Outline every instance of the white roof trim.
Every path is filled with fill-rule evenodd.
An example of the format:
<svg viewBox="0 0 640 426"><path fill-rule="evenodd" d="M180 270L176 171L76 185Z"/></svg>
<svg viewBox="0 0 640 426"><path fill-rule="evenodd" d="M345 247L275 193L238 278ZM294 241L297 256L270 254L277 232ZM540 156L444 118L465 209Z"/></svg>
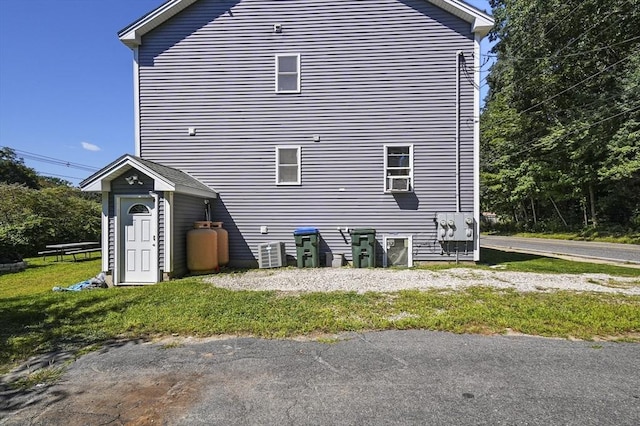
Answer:
<svg viewBox="0 0 640 426"><path fill-rule="evenodd" d="M472 25L472 32L480 36L480 38L485 37L494 25L494 21L491 16L460 0L426 0L439 7L468 22Z"/></svg>
<svg viewBox="0 0 640 426"><path fill-rule="evenodd" d="M107 192L111 190L111 181L120 176L131 169L135 169L145 174L153 179L154 183L154 191L169 191L203 197L216 198L217 194L214 190L206 191L202 189L194 188L175 183L168 180L134 158L126 156L119 161L97 174L93 176L81 187L82 191L91 192Z"/></svg>
<svg viewBox="0 0 640 426"><path fill-rule="evenodd" d="M95 191L100 192L104 190L110 190L110 182L130 169L134 168L154 179L154 190L165 191L175 191L175 185L159 175L131 157L126 157L94 177L82 187L82 191Z"/></svg>
<svg viewBox="0 0 640 426"><path fill-rule="evenodd" d="M190 195L205 198L217 198L217 193L213 191L206 191L181 185L175 185L174 193L177 193Z"/></svg>
<svg viewBox="0 0 640 426"><path fill-rule="evenodd" d="M118 34L119 39L126 45L132 48L136 47L142 44L142 36L149 32L197 1L199 0L168 0L168 1L122 30ZM472 32L482 37L486 36L493 26L494 22L493 18L489 15L482 12L461 0L427 0L429 2L470 23Z"/></svg>
<svg viewBox="0 0 640 426"><path fill-rule="evenodd" d="M119 32L118 36L124 44L132 48L138 46L142 43L141 37L148 32L152 30L194 3L199 0L169 0L157 8L128 26Z"/></svg>

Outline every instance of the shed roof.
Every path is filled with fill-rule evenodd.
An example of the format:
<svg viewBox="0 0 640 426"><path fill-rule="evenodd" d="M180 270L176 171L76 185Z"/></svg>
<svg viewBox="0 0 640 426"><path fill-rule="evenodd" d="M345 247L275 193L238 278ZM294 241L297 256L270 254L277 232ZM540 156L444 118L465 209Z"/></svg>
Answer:
<svg viewBox="0 0 640 426"><path fill-rule="evenodd" d="M154 190L161 191L170 191L204 197L213 198L217 197L217 192L195 178L180 170L134 156L129 154L125 154L102 169L80 182L80 186L83 191L96 192L109 191L111 181L132 169L139 170L154 179Z"/></svg>
<svg viewBox="0 0 640 426"><path fill-rule="evenodd" d="M133 48L142 44L142 36L149 32L180 12L199 0L167 0L167 1L118 32L118 36L121 41L129 47ZM476 34L481 38L487 35L495 23L492 17L461 0L425 0L470 23L472 28L472 32Z"/></svg>

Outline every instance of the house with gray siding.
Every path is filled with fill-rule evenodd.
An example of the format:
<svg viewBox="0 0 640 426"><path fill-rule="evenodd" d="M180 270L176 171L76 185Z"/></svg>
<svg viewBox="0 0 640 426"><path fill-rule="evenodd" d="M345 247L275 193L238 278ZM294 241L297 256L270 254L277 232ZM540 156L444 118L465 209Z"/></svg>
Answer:
<svg viewBox="0 0 640 426"><path fill-rule="evenodd" d="M351 259L350 229L375 228L379 265L450 260L479 261L479 176L480 42L494 24L491 17L459 0L170 0L117 33L121 41L133 51L135 119L135 154L123 157L81 183L82 189L103 192L103 266L120 283L154 282L186 273L184 236L194 220L203 220L205 209L228 230L230 265L257 266L259 245L269 242L284 242L288 257L296 257L293 231L300 227L316 227L320 233L320 253ZM154 273L133 272L130 279L124 271L141 267L140 261L130 266L125 228L140 207L131 210L140 194L151 212L149 234L156 259L145 263ZM137 174L138 182L128 183Z"/></svg>

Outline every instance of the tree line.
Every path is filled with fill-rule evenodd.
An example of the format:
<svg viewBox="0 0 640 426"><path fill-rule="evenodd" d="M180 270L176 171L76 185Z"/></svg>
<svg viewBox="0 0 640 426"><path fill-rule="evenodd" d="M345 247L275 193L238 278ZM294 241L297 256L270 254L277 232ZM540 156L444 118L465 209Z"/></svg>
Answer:
<svg viewBox="0 0 640 426"><path fill-rule="evenodd" d="M598 228L624 232L640 231L640 0L490 0L496 24L489 36L495 43L490 55L496 58L487 77L488 92L481 118L481 197L483 210L496 213L519 229L560 231Z"/></svg>
<svg viewBox="0 0 640 426"><path fill-rule="evenodd" d="M35 170L26 166L12 149L0 147L0 263L13 262L27 256L33 256L47 244L77 241L99 241L101 230L101 204L95 194L83 193L77 188L71 186L70 182L61 179L39 175Z"/></svg>

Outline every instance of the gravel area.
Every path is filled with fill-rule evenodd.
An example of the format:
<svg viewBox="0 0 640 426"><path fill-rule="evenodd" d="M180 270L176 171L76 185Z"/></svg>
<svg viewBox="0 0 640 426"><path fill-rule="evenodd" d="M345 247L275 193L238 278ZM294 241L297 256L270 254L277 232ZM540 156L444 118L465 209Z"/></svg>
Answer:
<svg viewBox="0 0 640 426"><path fill-rule="evenodd" d="M304 269L288 269L272 269L252 270L245 273L215 275L205 280L218 287L236 290L274 290L288 292L307 292L352 291L363 293L368 291L383 292L391 292L406 289L458 289L473 286L489 286L497 288L508 288L524 292L536 291L567 290L640 295L640 278L615 277L604 274L584 274L578 275L529 273L461 268L457 268L440 271L415 270L332 268Z"/></svg>

